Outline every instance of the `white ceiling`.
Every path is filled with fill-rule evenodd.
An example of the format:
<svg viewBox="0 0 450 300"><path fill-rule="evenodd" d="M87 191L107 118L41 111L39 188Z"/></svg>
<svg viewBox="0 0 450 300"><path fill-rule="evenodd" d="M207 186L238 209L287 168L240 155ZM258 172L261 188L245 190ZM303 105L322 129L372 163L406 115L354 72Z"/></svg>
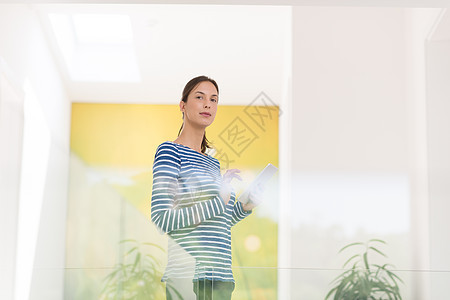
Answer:
<svg viewBox="0 0 450 300"><path fill-rule="evenodd" d="M182 89L188 80L198 75L207 75L217 80L220 90L220 98L223 104L249 104L260 92L264 92L276 103L280 102L285 89L290 63L290 7L278 6L187 5L119 4L39 4L34 5L40 16L43 26L67 87L69 98L76 102L108 102L161 103L174 104L179 101ZM133 37L132 44L90 43L80 43L74 38L68 42L71 46L62 51L48 15L70 17L78 14L96 14L129 16ZM86 60L86 57L92 57L96 51L103 54L92 61ZM136 65L137 77L133 77L133 64ZM64 52L66 57L71 57L71 63L64 59ZM63 26L58 25L56 31L61 31ZM64 36L70 35L62 31Z"/></svg>
<svg viewBox="0 0 450 300"><path fill-rule="evenodd" d="M87 3L108 4L112 3L133 4L195 4L244 5L269 5L322 6L338 6L367 7L419 7L417 8L430 7L438 8L445 7L450 7L450 0L44 0L0 0L0 2L7 2L46 3Z"/></svg>
<svg viewBox="0 0 450 300"><path fill-rule="evenodd" d="M174 104L178 102L184 84L191 78L198 75L207 75L217 80L220 88L221 104L248 104L261 92L266 93L277 105L286 94L291 62L291 6L241 5L125 4L71 4L33 4L40 15L43 27L67 88L69 98L75 102L158 103ZM72 31L71 52L61 48L56 37L58 29L66 37L70 35L61 30L63 26L52 27L50 16L65 16L68 20L79 15L94 15L107 17L117 15L128 18L131 25L132 38L121 44L95 42L87 43L79 43ZM433 41L450 40L450 12L443 12L441 20L430 37ZM105 20L90 26L100 29L114 26L105 26ZM335 3L343 5L352 3L342 0ZM117 27L113 33L124 34ZM327 1L318 1L316 5L326 4ZM359 4L369 4L369 0Z"/></svg>
<svg viewBox="0 0 450 300"><path fill-rule="evenodd" d="M434 29L430 35L428 40L435 41L450 41L450 11L446 8L445 11L444 9L439 17L438 21L435 25Z"/></svg>

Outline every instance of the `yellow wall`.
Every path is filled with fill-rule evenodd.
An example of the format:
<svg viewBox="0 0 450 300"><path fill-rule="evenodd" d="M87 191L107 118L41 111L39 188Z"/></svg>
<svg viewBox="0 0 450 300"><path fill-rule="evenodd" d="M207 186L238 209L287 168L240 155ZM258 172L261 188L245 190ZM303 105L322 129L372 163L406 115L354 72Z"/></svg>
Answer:
<svg viewBox="0 0 450 300"><path fill-rule="evenodd" d="M84 168L84 177L102 177L102 189L95 185L80 187L75 185L75 189L95 190L95 196L90 197L90 201L99 201L103 190L116 193L118 199L123 199L149 220L152 176L152 166L156 148L161 142L175 139L182 122L181 113L176 105L106 104L74 103L72 107L71 138L72 159L80 161ZM215 156L221 163L222 174L226 168L240 168L244 182L235 182L236 190L238 194L257 174L269 162L278 167L278 106L219 106L215 121L206 131L208 139L217 151ZM257 207L252 215L233 228L233 263L236 280L235 297L258 297L258 295L276 295L276 272L272 269L256 272L240 267L277 267L277 221L273 217L259 215ZM68 235L68 264L77 257L76 251L85 253L95 261L90 249L93 240L89 235L89 229L83 236L73 233L83 226L80 219L71 214L71 206L74 212L83 200L78 196L70 197L68 216L69 220ZM100 218L108 220L108 209L96 212L91 212L86 216L90 219ZM155 230L145 235L148 240L140 242L153 242L162 243ZM125 221L127 227L133 226L134 218L130 218ZM273 205L279 202L275 199L265 199ZM76 191L72 188L72 195L78 195ZM100 241L96 248L103 248ZM110 243L114 243L114 237L110 237ZM93 172L98 175L88 175ZM96 226L93 221L90 226Z"/></svg>

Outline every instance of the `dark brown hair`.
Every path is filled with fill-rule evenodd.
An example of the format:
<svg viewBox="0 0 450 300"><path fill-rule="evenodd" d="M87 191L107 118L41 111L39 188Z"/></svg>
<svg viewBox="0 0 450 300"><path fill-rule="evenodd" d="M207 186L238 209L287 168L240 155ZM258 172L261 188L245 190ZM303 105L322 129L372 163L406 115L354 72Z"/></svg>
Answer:
<svg viewBox="0 0 450 300"><path fill-rule="evenodd" d="M207 81L212 83L215 87L218 93L219 93L219 89L217 83L212 79L206 76L199 76L190 80L185 86L182 93L182 97L181 101L187 103L188 97L191 92L196 86L202 82ZM202 140L201 149L201 153L205 153L207 148L211 148L210 144L207 138L206 137L206 131L205 133ZM184 125L184 112L183 115L183 123L180 128L178 135L179 136Z"/></svg>

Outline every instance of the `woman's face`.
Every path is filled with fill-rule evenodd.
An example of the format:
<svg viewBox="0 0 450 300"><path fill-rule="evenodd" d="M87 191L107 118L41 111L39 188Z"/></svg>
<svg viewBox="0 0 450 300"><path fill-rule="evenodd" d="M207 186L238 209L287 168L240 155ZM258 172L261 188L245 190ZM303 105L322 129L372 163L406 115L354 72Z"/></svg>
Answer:
<svg viewBox="0 0 450 300"><path fill-rule="evenodd" d="M217 109L218 101L218 93L215 87L211 82L207 81L203 81L196 86L190 93L188 97L187 104L180 100L180 109L184 114L184 122L188 122L192 125L196 126L205 127L209 126L213 121L215 117Z"/></svg>

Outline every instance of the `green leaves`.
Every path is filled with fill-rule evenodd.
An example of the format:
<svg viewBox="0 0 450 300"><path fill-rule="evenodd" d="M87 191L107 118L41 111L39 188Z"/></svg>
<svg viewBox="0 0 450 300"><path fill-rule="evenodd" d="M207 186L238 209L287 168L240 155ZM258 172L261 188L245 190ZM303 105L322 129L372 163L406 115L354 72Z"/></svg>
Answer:
<svg viewBox="0 0 450 300"><path fill-rule="evenodd" d="M154 256L149 253L144 253L145 250L154 249L165 252L160 246L150 243L140 243L134 240L122 240L119 244L131 244L130 249L126 251L122 258L123 262L116 264L113 271L104 278L103 287L101 292L100 299L117 299L130 300L128 299L141 300L160 299L164 293L164 286L160 280L162 275L159 269L159 262Z"/></svg>
<svg viewBox="0 0 450 300"><path fill-rule="evenodd" d="M403 282L398 276L388 269L391 265L387 264L382 265L374 264L370 264L369 259L369 253L387 257L387 256L372 244L387 244L383 240L377 239L372 239L365 243L357 242L349 244L342 248L338 253L341 253L348 249L357 247L362 248L361 252L353 255L344 263L344 269L352 263L353 265L351 269L346 270L331 282L335 285L328 293L325 298L326 300L330 299L337 300L365 300L369 299L376 300L402 300L397 282Z"/></svg>

